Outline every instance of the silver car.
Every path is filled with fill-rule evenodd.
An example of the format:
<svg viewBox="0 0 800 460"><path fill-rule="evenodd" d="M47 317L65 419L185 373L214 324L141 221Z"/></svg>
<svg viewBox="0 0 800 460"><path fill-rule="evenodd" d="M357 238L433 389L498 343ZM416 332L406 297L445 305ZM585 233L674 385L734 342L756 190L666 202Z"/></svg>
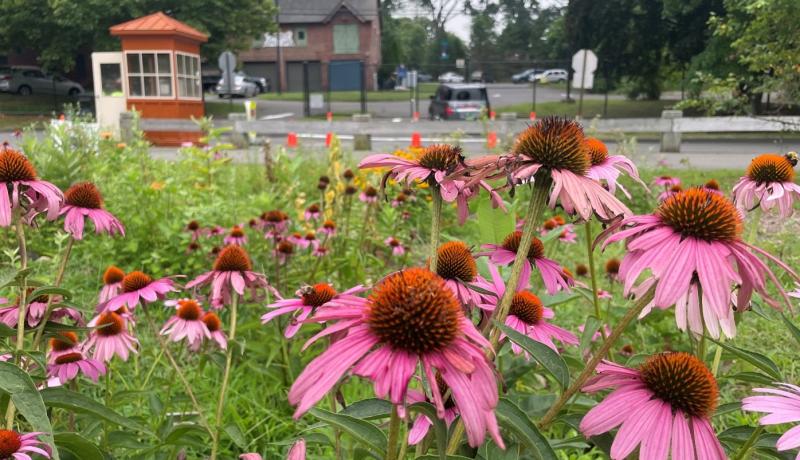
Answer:
<svg viewBox="0 0 800 460"><path fill-rule="evenodd" d="M224 78L220 79L216 87L216 91L220 98L235 96L248 98L256 96L259 92L258 86L247 78L241 75L234 75L233 80L230 84Z"/></svg>
<svg viewBox="0 0 800 460"><path fill-rule="evenodd" d="M44 73L40 68L32 66L0 66L0 92L16 93L25 96L33 94L47 94L66 95L72 97L76 97L84 91L83 87L78 83L70 80L58 75L49 75Z"/></svg>

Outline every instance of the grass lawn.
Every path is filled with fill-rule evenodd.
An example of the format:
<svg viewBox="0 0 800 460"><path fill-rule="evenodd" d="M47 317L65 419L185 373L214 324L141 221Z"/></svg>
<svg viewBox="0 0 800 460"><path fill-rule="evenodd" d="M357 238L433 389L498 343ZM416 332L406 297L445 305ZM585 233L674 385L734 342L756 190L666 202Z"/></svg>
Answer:
<svg viewBox="0 0 800 460"><path fill-rule="evenodd" d="M231 102L227 101L221 102L205 102L205 112L206 116L212 116L216 119L227 119L228 114L233 113L244 113L244 107L243 100L234 100Z"/></svg>
<svg viewBox="0 0 800 460"><path fill-rule="evenodd" d="M367 100L374 102L399 101L408 101L411 97L411 92L398 90L386 90L382 91L367 91ZM303 101L303 92L285 92L281 94L271 92L257 96L261 99L266 100L297 101ZM331 101L338 102L360 102L361 98L361 91L336 91L331 93ZM439 83L424 83L420 85L419 96L420 100L425 99L434 93ZM328 96L327 92L323 91L324 97Z"/></svg>
<svg viewBox="0 0 800 460"><path fill-rule="evenodd" d="M653 101L645 100L609 99L606 118L643 118L660 117L662 110L673 105L674 101L657 100ZM577 114L578 104L577 100L573 102L545 102L536 104L536 116L559 115L573 117ZM583 118L591 118L604 115L604 100L585 99L583 103ZM531 109L530 102L495 108L497 112L515 112L520 116L528 118Z"/></svg>
<svg viewBox="0 0 800 460"><path fill-rule="evenodd" d="M63 96L41 95L21 96L16 94L0 93L0 114L7 115L11 114L18 115L49 115L55 112L61 112L63 104L77 102L74 98Z"/></svg>

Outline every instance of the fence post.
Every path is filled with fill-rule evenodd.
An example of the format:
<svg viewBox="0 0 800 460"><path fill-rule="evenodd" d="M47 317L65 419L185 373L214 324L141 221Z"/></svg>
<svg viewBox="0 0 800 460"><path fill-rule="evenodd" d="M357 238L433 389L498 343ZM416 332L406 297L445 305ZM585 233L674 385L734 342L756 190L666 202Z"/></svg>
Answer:
<svg viewBox="0 0 800 460"><path fill-rule="evenodd" d="M360 61L362 73L361 82L361 113L367 113L367 92L366 94L367 86L367 67L364 60Z"/></svg>
<svg viewBox="0 0 800 460"><path fill-rule="evenodd" d="M120 113L119 127L120 129L120 138L123 143L129 143L133 140L135 127L134 124L134 114L128 111Z"/></svg>
<svg viewBox="0 0 800 460"><path fill-rule="evenodd" d="M660 151L665 152L676 153L680 152L681 136L681 132L676 130L675 120L682 117L682 110L662 110L662 119L668 120L669 130L662 133L661 140Z"/></svg>
<svg viewBox="0 0 800 460"><path fill-rule="evenodd" d="M311 114L310 109L310 90L308 61L304 61L303 64L303 104L304 117L310 117Z"/></svg>

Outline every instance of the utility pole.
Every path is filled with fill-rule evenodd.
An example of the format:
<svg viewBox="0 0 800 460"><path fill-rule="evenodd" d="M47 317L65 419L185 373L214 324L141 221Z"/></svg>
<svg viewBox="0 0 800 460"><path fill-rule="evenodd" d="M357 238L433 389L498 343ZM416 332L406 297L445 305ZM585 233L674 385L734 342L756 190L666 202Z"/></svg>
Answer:
<svg viewBox="0 0 800 460"><path fill-rule="evenodd" d="M281 82L282 72L282 61L281 42L280 15L280 0L275 0L276 10L276 16L277 32L276 36L277 40L277 61L276 70L277 80L276 84L277 92L280 95L282 92L282 86Z"/></svg>

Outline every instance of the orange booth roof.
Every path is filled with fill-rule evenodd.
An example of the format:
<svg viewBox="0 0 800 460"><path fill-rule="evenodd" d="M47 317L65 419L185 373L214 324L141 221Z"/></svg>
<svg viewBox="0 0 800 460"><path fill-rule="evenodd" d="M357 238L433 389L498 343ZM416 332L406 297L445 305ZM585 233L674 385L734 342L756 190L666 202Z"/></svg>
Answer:
<svg viewBox="0 0 800 460"><path fill-rule="evenodd" d="M206 42L209 36L194 28L169 16L160 11L155 13L145 16L110 27L110 33L114 36L166 35L173 35L180 36L201 42Z"/></svg>

